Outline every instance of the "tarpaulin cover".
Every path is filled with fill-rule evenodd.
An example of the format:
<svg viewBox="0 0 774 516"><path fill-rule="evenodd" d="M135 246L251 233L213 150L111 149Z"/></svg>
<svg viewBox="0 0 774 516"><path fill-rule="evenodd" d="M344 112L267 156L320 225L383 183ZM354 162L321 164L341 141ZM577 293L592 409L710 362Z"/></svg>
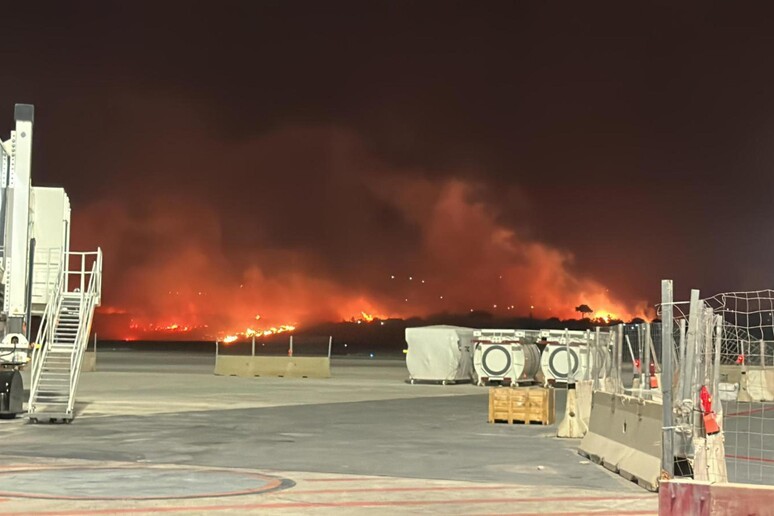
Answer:
<svg viewBox="0 0 774 516"><path fill-rule="evenodd" d="M472 377L472 356L471 341L474 329L443 325L407 328L405 334L408 349L406 357L406 363L410 378L414 380L439 381L470 381Z"/></svg>

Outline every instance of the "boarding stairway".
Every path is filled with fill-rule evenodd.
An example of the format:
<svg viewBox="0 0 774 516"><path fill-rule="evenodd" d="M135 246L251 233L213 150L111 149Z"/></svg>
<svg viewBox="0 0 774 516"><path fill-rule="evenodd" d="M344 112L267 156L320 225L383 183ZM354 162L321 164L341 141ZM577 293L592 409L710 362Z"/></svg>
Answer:
<svg viewBox="0 0 774 516"><path fill-rule="evenodd" d="M31 360L32 368L28 414L31 422L70 422L75 416L75 399L84 353L88 343L95 309L101 302L102 254L100 249L93 253L66 253L62 270L41 321Z"/></svg>

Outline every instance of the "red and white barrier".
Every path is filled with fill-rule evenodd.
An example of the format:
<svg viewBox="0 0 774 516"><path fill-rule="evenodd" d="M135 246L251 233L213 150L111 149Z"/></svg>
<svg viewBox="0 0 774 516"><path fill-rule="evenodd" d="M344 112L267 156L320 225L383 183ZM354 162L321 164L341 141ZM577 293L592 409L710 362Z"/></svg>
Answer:
<svg viewBox="0 0 774 516"><path fill-rule="evenodd" d="M774 487L727 483L716 484L688 479L661 480L659 495L659 516L701 516L764 515L774 513Z"/></svg>

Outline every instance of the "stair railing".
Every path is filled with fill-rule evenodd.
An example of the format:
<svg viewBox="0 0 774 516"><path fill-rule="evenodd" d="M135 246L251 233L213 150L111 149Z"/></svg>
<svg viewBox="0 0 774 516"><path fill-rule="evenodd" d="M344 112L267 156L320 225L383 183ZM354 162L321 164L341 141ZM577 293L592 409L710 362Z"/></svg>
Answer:
<svg viewBox="0 0 774 516"><path fill-rule="evenodd" d="M101 293L102 253L99 247L95 253L81 253L80 302L79 323L71 356L69 392L67 412L69 413L73 410L83 355L87 345L91 331L95 308L100 304ZM85 269L85 258L87 254L96 254L91 271L87 273ZM90 275L88 286L84 285L86 273Z"/></svg>
<svg viewBox="0 0 774 516"><path fill-rule="evenodd" d="M62 267L48 303L42 317L37 336L33 344L31 360L31 367L32 365L29 404L28 410L33 410L32 406L37 394L43 365L53 339L61 306L65 281L64 267Z"/></svg>

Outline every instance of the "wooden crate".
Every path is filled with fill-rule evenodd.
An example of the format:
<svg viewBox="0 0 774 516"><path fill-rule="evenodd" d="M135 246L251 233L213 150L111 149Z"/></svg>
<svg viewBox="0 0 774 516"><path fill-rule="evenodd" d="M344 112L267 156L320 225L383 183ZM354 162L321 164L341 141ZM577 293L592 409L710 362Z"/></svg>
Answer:
<svg viewBox="0 0 774 516"><path fill-rule="evenodd" d="M488 419L490 423L502 422L511 424L516 423L522 423L526 424L537 423L545 425L554 424L555 418L554 388L536 387L491 387L489 393L489 412Z"/></svg>

